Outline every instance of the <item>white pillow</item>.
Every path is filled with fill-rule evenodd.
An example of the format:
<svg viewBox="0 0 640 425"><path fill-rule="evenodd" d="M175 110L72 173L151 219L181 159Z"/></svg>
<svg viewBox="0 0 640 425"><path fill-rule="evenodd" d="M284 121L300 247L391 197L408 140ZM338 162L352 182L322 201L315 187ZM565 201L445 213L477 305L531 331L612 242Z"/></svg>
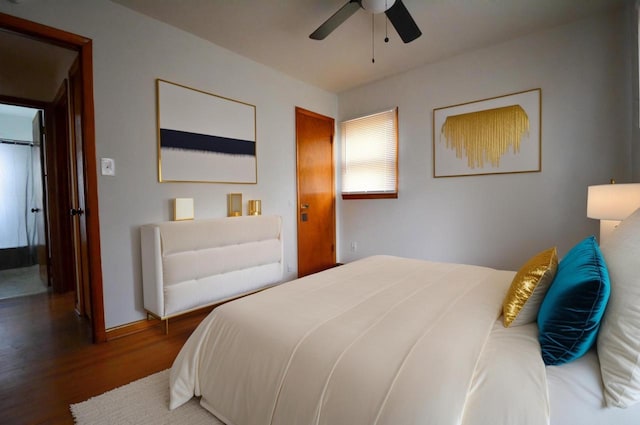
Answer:
<svg viewBox="0 0 640 425"><path fill-rule="evenodd" d="M597 344L606 401L608 406L628 407L640 401L640 208L618 226L601 247L602 252L609 272L611 284L611 294L600 329Z"/></svg>

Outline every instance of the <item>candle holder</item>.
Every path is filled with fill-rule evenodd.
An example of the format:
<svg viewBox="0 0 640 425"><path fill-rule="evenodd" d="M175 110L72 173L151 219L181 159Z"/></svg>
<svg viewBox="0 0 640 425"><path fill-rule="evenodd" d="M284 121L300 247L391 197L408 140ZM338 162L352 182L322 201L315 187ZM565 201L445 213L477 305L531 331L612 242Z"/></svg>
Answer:
<svg viewBox="0 0 640 425"><path fill-rule="evenodd" d="M261 200L249 200L248 203L248 215L261 215Z"/></svg>

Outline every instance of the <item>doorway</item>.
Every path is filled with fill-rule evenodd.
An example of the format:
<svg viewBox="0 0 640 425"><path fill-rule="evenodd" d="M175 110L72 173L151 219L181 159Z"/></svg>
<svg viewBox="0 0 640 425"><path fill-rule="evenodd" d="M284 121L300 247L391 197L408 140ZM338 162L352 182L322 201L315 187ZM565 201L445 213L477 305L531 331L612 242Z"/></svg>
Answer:
<svg viewBox="0 0 640 425"><path fill-rule="evenodd" d="M69 131L77 131L75 140L79 143L77 149L70 144L64 146L68 167L73 162L77 165L77 169L70 169L69 174L73 173L80 180L75 183L59 181L52 186L62 191L82 190L82 196L71 197L75 203L70 209L60 208L55 209L61 217L69 213L77 218L82 214L82 219L76 220L78 228L77 233L81 239L79 243L81 248L85 250L86 267L82 272L87 279L87 297L91 302L85 315L91 319L92 337L94 342L106 341L104 315L98 206L93 97L92 41L84 37L5 14L0 13L0 33L18 35L20 39L27 39L41 46L41 52L52 50L54 45L77 53L77 74L73 85L79 88L79 94L71 99L75 119L81 118L81 126L74 125ZM67 251L63 249L58 254L71 256L76 266L80 260L73 250ZM3 89L12 89L8 86L2 86L0 90L0 94L6 98L16 96L12 93L3 93ZM51 103L51 97L43 101L48 107ZM20 96L21 100L34 98L27 96ZM13 51L23 51L13 46ZM53 253L54 237L51 242ZM65 233L59 235L64 237Z"/></svg>
<svg viewBox="0 0 640 425"><path fill-rule="evenodd" d="M298 276L300 277L336 266L335 239L335 195L333 151L334 119L300 108L296 108L297 183L298 197Z"/></svg>

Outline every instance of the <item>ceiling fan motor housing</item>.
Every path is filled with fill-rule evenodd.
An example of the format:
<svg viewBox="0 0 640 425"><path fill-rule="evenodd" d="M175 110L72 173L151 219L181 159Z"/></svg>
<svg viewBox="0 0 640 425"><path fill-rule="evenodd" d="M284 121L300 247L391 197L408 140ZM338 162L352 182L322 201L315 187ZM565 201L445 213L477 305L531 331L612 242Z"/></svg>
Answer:
<svg viewBox="0 0 640 425"><path fill-rule="evenodd" d="M377 14L382 13L392 7L396 0L361 0L360 4L363 9L373 14Z"/></svg>

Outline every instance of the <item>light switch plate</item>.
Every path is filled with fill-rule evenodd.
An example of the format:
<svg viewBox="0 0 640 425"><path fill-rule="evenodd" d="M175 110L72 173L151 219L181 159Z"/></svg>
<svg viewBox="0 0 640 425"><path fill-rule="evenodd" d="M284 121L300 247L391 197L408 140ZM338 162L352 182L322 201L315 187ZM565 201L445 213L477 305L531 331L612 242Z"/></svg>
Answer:
<svg viewBox="0 0 640 425"><path fill-rule="evenodd" d="M113 159L109 158L101 158L101 171L102 175L107 176L114 176L115 174L115 163Z"/></svg>

